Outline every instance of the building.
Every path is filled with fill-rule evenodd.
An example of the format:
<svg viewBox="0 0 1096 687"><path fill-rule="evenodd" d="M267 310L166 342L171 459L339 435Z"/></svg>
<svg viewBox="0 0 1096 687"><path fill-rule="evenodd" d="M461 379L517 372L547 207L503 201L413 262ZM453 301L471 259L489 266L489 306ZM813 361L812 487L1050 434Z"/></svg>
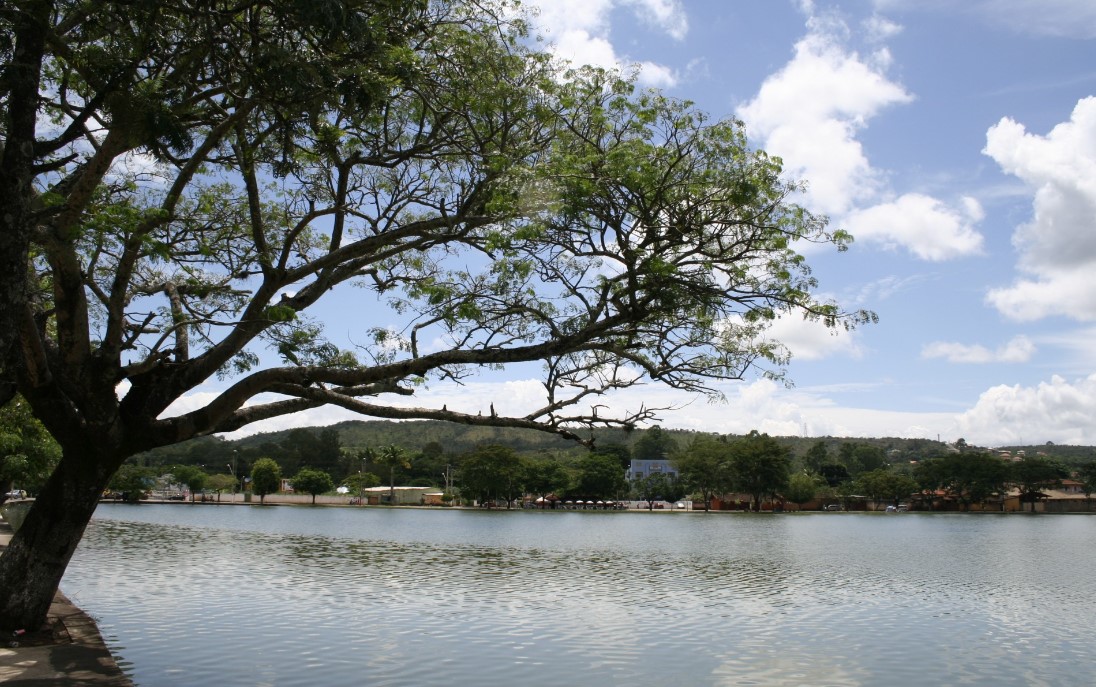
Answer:
<svg viewBox="0 0 1096 687"><path fill-rule="evenodd" d="M678 476L678 472L669 459L662 458L660 459L631 459L629 468L626 473L626 480L631 481L649 476L652 474L662 474L675 478Z"/></svg>
<svg viewBox="0 0 1096 687"><path fill-rule="evenodd" d="M439 490L435 487L397 486L393 488L387 486L369 487L364 490L368 504L385 505L422 505L435 501L440 501ZM429 494L431 498L427 499Z"/></svg>

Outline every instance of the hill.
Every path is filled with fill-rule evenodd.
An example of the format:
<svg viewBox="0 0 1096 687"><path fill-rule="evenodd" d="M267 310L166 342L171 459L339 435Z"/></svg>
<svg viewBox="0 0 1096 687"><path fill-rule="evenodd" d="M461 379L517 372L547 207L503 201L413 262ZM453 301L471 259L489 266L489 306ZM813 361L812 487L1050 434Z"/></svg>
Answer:
<svg viewBox="0 0 1096 687"><path fill-rule="evenodd" d="M192 464L205 466L212 471L232 460L234 453L240 458L253 459L273 449L295 444L303 448L312 441L347 452L389 445L399 446L411 453L418 453L429 447L432 451L457 456L485 444L507 445L524 455L551 455L563 458L582 455L587 449L557 435L524 429L476 427L438 421L420 421L354 420L323 427L299 428L258 434L231 441L216 437L204 437L139 455L138 462L147 465ZM948 446L942 442L927 439L818 437L776 437L797 456L802 456L817 443L822 442L832 455L844 443L864 444L884 450L891 462L901 463L922 459L945 452ZM597 430L593 434L597 446L621 445L631 448L650 430ZM1039 446L1026 448L1030 454L1040 451L1071 462L1096 456L1094 447ZM692 438L702 433L691 430L661 429L669 439L671 447L685 448Z"/></svg>

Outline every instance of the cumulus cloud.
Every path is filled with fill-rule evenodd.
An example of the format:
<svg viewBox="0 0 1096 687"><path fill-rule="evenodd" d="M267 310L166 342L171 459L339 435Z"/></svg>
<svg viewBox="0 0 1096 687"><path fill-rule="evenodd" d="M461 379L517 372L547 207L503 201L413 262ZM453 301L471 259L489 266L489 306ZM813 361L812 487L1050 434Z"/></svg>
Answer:
<svg viewBox="0 0 1096 687"><path fill-rule="evenodd" d="M589 402L608 405L604 415L642 406L672 408L659 419L662 426L707 432L742 434L755 429L776 436L884 437L965 439L972 444L987 446L1026 443L1096 444L1096 373L1071 383L1057 376L1034 387L1000 385L986 390L972 407L961 412L877 410L835 403L834 395L863 389L838 388L790 389L769 380L720 383L726 400L714 402L655 384L622 390ZM508 415L522 415L542 404L544 391L539 381L531 378L504 382L478 381L466 385L440 384L422 392L423 399L393 399L393 404L441 406L472 413L489 410L489 400ZM250 425L226 438L298 427L324 426L352 419L369 419L336 407L324 407ZM176 412L207 404L210 394L204 392L182 399Z"/></svg>
<svg viewBox="0 0 1096 687"><path fill-rule="evenodd" d="M1096 373L1071 383L1058 376L1032 387L1000 385L990 388L981 395L974 407L959 416L957 426L961 437L980 437L977 442L986 445L1053 442L1080 445L1096 443L1096 427L1092 424L1096 413Z"/></svg>
<svg viewBox="0 0 1096 687"><path fill-rule="evenodd" d="M983 237L974 226L983 219L984 214L979 203L974 198L963 198L959 207L950 207L938 199L919 193L907 193L893 201L882 203L850 213L844 221L846 227L859 242L874 243L891 250L902 248L924 260L940 261L981 253L983 245Z"/></svg>
<svg viewBox="0 0 1096 687"><path fill-rule="evenodd" d="M832 16L814 14L814 5L808 2L800 7L809 14L807 35L796 43L793 60L765 80L755 97L738 109L752 134L762 137L764 149L783 158L787 175L808 180L807 207L838 217L858 240L892 249L902 249L923 260L938 261L976 254L982 250L983 237L974 227L984 218L981 206L972 198L963 198L953 205L921 193L907 193L896 198L887 186L886 174L873 167L857 137L870 120L886 108L911 102L914 96L885 74L892 56L880 42L901 32L901 26L877 14L863 24L864 38L875 47L865 55L847 47L852 34L847 25Z"/></svg>
<svg viewBox="0 0 1096 687"><path fill-rule="evenodd" d="M923 347L921 354L923 358L942 358L953 363L1020 363L1029 361L1036 351L1036 345L1025 336L1017 336L995 350L990 349L984 346L940 341L927 344Z"/></svg>
<svg viewBox="0 0 1096 687"><path fill-rule="evenodd" d="M863 353L855 332L829 328L820 322L807 320L797 315L786 315L775 320L766 332L767 337L779 341L790 350L795 360L817 360L835 356L843 356L859 358Z"/></svg>
<svg viewBox="0 0 1096 687"><path fill-rule="evenodd" d="M663 32L677 40L683 40L688 30L687 16L679 0L534 0L533 5L537 11L537 26L546 32L553 54L576 65L589 65L611 69L635 67L638 71L638 80L642 85L654 87L667 87L675 85L678 80L677 74L667 66L619 55L611 40L611 15L616 8L629 9L644 23Z"/></svg>
<svg viewBox="0 0 1096 687"><path fill-rule="evenodd" d="M1012 286L991 290L986 299L1003 314L1015 320L1028 321L1054 315L1061 315L1082 321L1096 320L1096 289L1092 288L1092 275L1096 265L1096 97L1087 97L1078 102L1069 121L1057 125L1045 136L1029 133L1021 123L1006 117L988 130L984 153L996 161L1003 171L1021 179L1034 191L1031 221L1017 227L1012 241L1019 254L1018 266L1022 275Z"/></svg>
<svg viewBox="0 0 1096 687"><path fill-rule="evenodd" d="M840 21L812 16L808 21L808 34L796 43L792 60L776 73L766 79L755 97L740 108L738 113L752 133L763 138L765 150L783 158L788 174L808 179L811 185L808 193L809 205L831 215L847 212L858 202L873 197L878 191L882 181L877 171L872 168L856 135L870 119L886 107L912 101L911 95L872 64L873 60L847 48L848 28Z"/></svg>

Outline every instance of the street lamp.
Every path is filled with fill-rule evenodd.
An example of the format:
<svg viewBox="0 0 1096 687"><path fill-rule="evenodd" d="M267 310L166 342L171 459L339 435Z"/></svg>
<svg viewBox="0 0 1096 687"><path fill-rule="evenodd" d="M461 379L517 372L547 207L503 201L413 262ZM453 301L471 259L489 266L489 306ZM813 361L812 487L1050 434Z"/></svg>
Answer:
<svg viewBox="0 0 1096 687"><path fill-rule="evenodd" d="M362 458L362 467L359 473L359 506L364 506L364 474L366 467L367 454L364 450L361 454Z"/></svg>
<svg viewBox="0 0 1096 687"><path fill-rule="evenodd" d="M231 465L228 465L233 478L232 498L232 502L235 503L235 496L238 484L237 471L237 464L238 450L233 448L233 461Z"/></svg>

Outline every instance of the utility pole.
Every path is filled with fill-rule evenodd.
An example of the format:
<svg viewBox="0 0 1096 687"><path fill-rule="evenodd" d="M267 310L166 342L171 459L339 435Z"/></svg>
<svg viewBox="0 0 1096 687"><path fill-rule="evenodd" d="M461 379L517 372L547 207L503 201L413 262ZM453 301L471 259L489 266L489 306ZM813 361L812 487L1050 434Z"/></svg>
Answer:
<svg viewBox="0 0 1096 687"><path fill-rule="evenodd" d="M233 459L232 464L228 466L232 475L233 479L232 498L232 502L235 503L235 497L237 490L238 484L237 469L238 449L233 449Z"/></svg>
<svg viewBox="0 0 1096 687"><path fill-rule="evenodd" d="M362 467L359 473L359 506L365 506L364 497L364 474L366 470L366 464L368 453L364 449L361 453L362 461Z"/></svg>

